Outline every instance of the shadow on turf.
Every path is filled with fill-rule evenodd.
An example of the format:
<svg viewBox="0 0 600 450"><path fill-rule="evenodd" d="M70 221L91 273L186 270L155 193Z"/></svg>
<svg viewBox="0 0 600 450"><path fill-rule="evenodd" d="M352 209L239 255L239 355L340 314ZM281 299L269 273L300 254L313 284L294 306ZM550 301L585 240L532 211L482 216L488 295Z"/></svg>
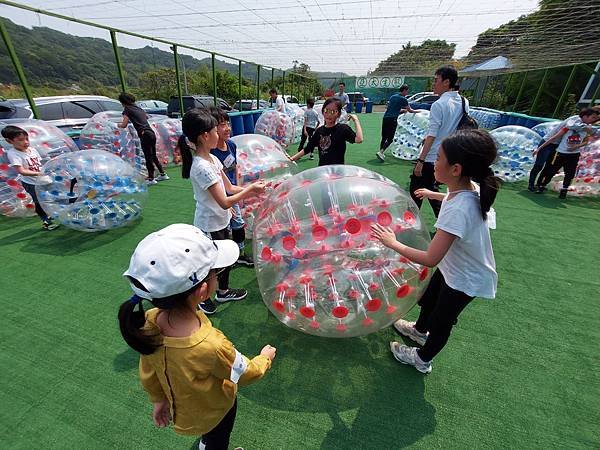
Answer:
<svg viewBox="0 0 600 450"><path fill-rule="evenodd" d="M519 190L515 189L518 195L542 207L552 209L563 209L569 207L579 207L583 208L596 209L600 207L600 202L594 199L583 197L577 197L569 194L566 199L559 199L556 192L549 190L541 194L531 192L526 189L521 189Z"/></svg>
<svg viewBox="0 0 600 450"><path fill-rule="evenodd" d="M23 229L13 234L0 239L0 246L7 244L12 244L21 241L26 243L20 250L24 252L57 256L74 255L98 248L104 245L109 244L134 230L140 221L132 225L116 229L91 233L72 230L63 226L51 231L44 231L40 228L33 228Z"/></svg>
<svg viewBox="0 0 600 450"><path fill-rule="evenodd" d="M231 330L228 335L238 348L259 348L264 343L271 343L277 347L278 355L270 372L264 380L240 390L240 395L271 409L307 413L326 413L330 418L333 426L327 433L321 444L321 449L348 448L400 448L412 444L435 430L435 408L424 399L425 376L411 367L397 363L389 351L389 341L398 339L389 329L365 337L344 339L327 339L306 335L285 327L269 314L261 327L248 328L244 323L228 323L227 328Z"/></svg>

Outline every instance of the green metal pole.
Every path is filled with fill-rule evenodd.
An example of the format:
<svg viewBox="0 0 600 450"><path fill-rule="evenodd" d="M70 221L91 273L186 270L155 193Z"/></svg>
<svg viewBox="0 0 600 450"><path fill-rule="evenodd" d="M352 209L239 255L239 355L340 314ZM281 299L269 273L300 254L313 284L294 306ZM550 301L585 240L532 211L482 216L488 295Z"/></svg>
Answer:
<svg viewBox="0 0 600 450"><path fill-rule="evenodd" d="M177 89L180 105L180 115L182 118L185 112L183 97L179 71L179 60L178 56L177 45L172 45L171 48L173 52L174 57L175 71L176 77Z"/></svg>
<svg viewBox="0 0 600 450"><path fill-rule="evenodd" d="M546 69L543 76L537 92L532 105L529 111L529 115L533 115L533 113L538 103L546 81L549 70L550 69Z"/></svg>
<svg viewBox="0 0 600 450"><path fill-rule="evenodd" d="M274 85L274 77L275 69L273 68L271 68L271 88L272 88L276 87Z"/></svg>
<svg viewBox="0 0 600 450"><path fill-rule="evenodd" d="M568 93L568 91L572 82L574 77L577 70L577 65L574 65L571 71L560 97L552 114L552 117L557 117L558 114L561 108Z"/></svg>
<svg viewBox="0 0 600 450"><path fill-rule="evenodd" d="M238 61L238 93L239 99L240 111L242 111L242 64L242 60Z"/></svg>
<svg viewBox="0 0 600 450"><path fill-rule="evenodd" d="M284 71L282 71L282 96L284 96L285 90L285 78L286 72Z"/></svg>
<svg viewBox="0 0 600 450"><path fill-rule="evenodd" d="M513 106L512 110L515 111L523 92L525 83L529 72L525 72L524 76L519 89L517 97Z"/></svg>
<svg viewBox="0 0 600 450"><path fill-rule="evenodd" d="M115 30L111 30L110 35L112 43L118 73L121 85L122 92L126 92L127 90L125 81L125 77L120 56L118 49L116 34Z"/></svg>
<svg viewBox="0 0 600 450"><path fill-rule="evenodd" d="M590 107L595 106L595 102L598 97L600 94L600 82L599 82L590 101ZM600 80L600 74L596 73L596 78L597 76Z"/></svg>
<svg viewBox="0 0 600 450"><path fill-rule="evenodd" d="M211 53L212 78L213 97L215 106L218 106L217 99L217 85L216 72L216 68L215 53Z"/></svg>
<svg viewBox="0 0 600 450"><path fill-rule="evenodd" d="M257 97L257 109L258 109L260 102L260 74L261 66L259 65L257 65L257 89L256 93Z"/></svg>
<svg viewBox="0 0 600 450"><path fill-rule="evenodd" d="M36 119L40 117L33 98L32 93L28 84L22 67L13 46L6 28L5 27L3 20L0 20L0 33L2 37L20 82L33 114Z"/></svg>

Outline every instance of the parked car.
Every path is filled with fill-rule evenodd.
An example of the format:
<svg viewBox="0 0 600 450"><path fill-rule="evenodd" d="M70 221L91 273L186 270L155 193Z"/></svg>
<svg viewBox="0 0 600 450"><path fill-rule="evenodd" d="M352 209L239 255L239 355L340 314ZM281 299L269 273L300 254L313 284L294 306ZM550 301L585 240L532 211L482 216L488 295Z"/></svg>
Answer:
<svg viewBox="0 0 600 450"><path fill-rule="evenodd" d="M104 96L72 95L68 96L38 97L33 98L41 119L57 127L71 137L77 138L88 120L96 113L104 111L123 111L123 106L117 101ZM9 119L35 118L29 104L26 99L14 99L3 103L4 114L8 116L3 118Z"/></svg>
<svg viewBox="0 0 600 450"><path fill-rule="evenodd" d="M422 98L429 95L435 95L433 94L435 93L426 91L427 92L419 92L411 95L406 99L410 102L417 102Z"/></svg>
<svg viewBox="0 0 600 450"><path fill-rule="evenodd" d="M349 98L350 103L355 104L360 101L364 104L369 101L369 98L365 97L362 92L347 92L347 94Z"/></svg>
<svg viewBox="0 0 600 450"><path fill-rule="evenodd" d="M284 98L285 102L288 103L294 103L299 104L299 103L298 99L294 96L290 95L285 95Z"/></svg>
<svg viewBox="0 0 600 450"><path fill-rule="evenodd" d="M135 103L141 108L148 114L152 114L167 115L167 109L168 103L158 100L142 100Z"/></svg>
<svg viewBox="0 0 600 450"><path fill-rule="evenodd" d="M194 108L198 108L214 106L214 100L213 96L187 95L183 96L184 112ZM170 117L181 117L180 108L180 104L179 97L175 95L172 95L169 100L167 110L167 115ZM220 98L217 98L218 107L226 111L234 111L234 109L224 100Z"/></svg>
<svg viewBox="0 0 600 450"><path fill-rule="evenodd" d="M257 108L256 100L242 99L242 103L240 107L240 100L234 103L233 108L239 111L245 111L261 109L265 109L269 107L269 103L264 100L260 100L259 104L261 108Z"/></svg>
<svg viewBox="0 0 600 450"><path fill-rule="evenodd" d="M439 96L431 93L420 97L415 101L409 101L409 104L412 109L419 109L430 110L432 104L439 99Z"/></svg>

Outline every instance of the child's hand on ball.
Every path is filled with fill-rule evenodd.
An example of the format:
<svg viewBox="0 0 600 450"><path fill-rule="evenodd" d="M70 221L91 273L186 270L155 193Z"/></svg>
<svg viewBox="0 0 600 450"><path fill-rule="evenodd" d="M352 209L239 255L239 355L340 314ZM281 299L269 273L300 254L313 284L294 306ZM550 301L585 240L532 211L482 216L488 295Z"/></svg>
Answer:
<svg viewBox="0 0 600 450"><path fill-rule="evenodd" d="M271 360L275 359L276 353L276 348L270 345L265 345L261 351L260 354L267 357Z"/></svg>

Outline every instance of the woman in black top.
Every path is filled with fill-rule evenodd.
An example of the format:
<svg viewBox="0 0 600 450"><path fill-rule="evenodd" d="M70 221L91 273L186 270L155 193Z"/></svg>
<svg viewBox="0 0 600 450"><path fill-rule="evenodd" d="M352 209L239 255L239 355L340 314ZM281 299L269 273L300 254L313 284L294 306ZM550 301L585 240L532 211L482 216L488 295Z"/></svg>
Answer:
<svg viewBox="0 0 600 450"><path fill-rule="evenodd" d="M137 132L140 139L142 149L145 159L148 173L147 184L155 184L159 181L167 180L170 178L165 173L156 153L156 136L149 123L147 113L135 104L135 98L132 94L126 93L121 93L118 98L124 108L123 115L123 121L117 125L121 128L126 128L130 122ZM154 178L154 165L160 173L159 177Z"/></svg>
<svg viewBox="0 0 600 450"><path fill-rule="evenodd" d="M300 151L290 158L294 161L299 159L306 153L312 153L313 149L317 146L319 155L319 166L338 164L344 164L344 157L346 149L346 142L353 143L362 143L363 139L362 130L360 123L357 116L353 114L348 115L349 119L355 123L356 132L351 129L348 125L336 123L341 114L342 104L340 100L336 98L330 98L325 101L322 108L325 124L315 130L308 143L305 149Z"/></svg>

